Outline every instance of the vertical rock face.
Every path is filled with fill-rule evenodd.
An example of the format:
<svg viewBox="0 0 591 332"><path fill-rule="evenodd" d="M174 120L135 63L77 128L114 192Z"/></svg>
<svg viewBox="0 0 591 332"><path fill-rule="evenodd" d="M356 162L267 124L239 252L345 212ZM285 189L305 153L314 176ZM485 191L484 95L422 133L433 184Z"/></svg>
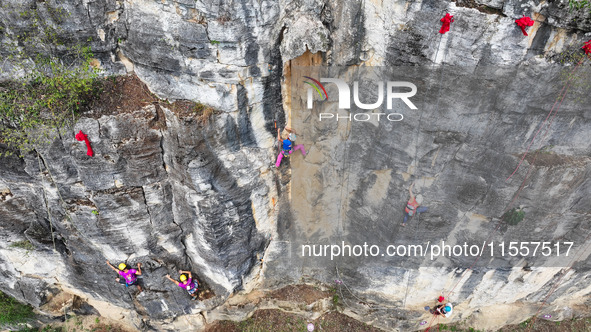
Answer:
<svg viewBox="0 0 591 332"><path fill-rule="evenodd" d="M89 42L100 65L109 75L133 71L161 98L196 100L221 110L208 125L179 115L161 104L118 115L84 116L73 130L88 133L97 156L90 158L71 134L22 158L0 158L0 289L39 307L61 289L81 296L107 316L112 304L139 327L174 328L182 315L196 328L205 322L199 314L221 304L229 294L244 287L273 287L311 277L322 282L343 278L369 305L356 304L349 314L370 312L372 303L380 301L393 318L383 320L381 311L362 318L388 329L413 330L421 308L434 298L433 290L449 289L457 283L458 318L470 317L476 326L491 327L513 322L533 314L560 274L560 268L529 269L526 264L513 269L492 266L461 275L444 265L418 268L409 263L343 261L337 264L298 258L296 242L336 240L363 242L371 238L391 241L481 238L474 230L494 231L491 226L520 184L502 182L525 151L560 89L549 63L567 63L589 37L591 15L584 11L572 12L564 2L496 0L418 1L150 1L146 0L46 1L2 0L0 31L3 79L19 74L7 54L24 47L27 52L67 54L67 46ZM450 88L442 89L440 110L424 100L423 117L409 117L400 126L322 125L304 116L302 101L293 97L292 75L298 65L361 66L430 66L436 64L454 65L460 71L479 66L525 66L518 78L499 75L481 87L508 86L505 101L486 95L473 96L447 76ZM501 237L548 233L549 241L569 238L585 249L588 231L589 115L580 102L566 99L544 142L532 149L544 149L538 160L526 159L524 166L533 165L530 181L523 186L520 203L526 206L528 222L502 231ZM292 158L293 178L284 170L274 173L268 169L274 157L275 127L297 126L299 139L311 153L304 159ZM398 219L411 176L415 176L431 210L417 229L402 233L383 219ZM589 294L588 286L577 282L589 276L585 251L550 299L553 309L579 303ZM146 294L136 298L114 282L103 260L144 262ZM218 296L199 305L187 305L186 296L162 277L179 269L192 269ZM476 311L498 303L523 306L523 316L515 315L503 321L487 321ZM51 28L61 43L29 45L20 38L24 33L44 37ZM456 17L449 34L437 34L445 9ZM536 21L524 37L514 21L525 14ZM431 91L439 85L439 71L430 71L423 82ZM518 80L533 77L547 77L528 84L525 91ZM28 240L35 248L34 253L14 245ZM266 265L260 271L257 257L266 251ZM459 259L457 266L468 267L472 261Z"/></svg>
<svg viewBox="0 0 591 332"><path fill-rule="evenodd" d="M305 108L307 100L303 81L292 82L292 109L292 124L300 130L301 143L311 148L305 159L292 156L291 205L293 209L292 227L280 230L288 244L272 243L279 253L268 265L269 286L279 274L281 279L321 278L326 281L341 280L360 294L362 300L353 301L351 312L363 312L366 319L389 329L415 327L415 321L398 322L396 308L410 310L414 319L423 320L420 310L442 292L455 303L459 320L470 317L471 325L496 329L498 322L473 313L493 303L522 303L523 316L505 315L514 323L538 310L537 302L552 294L554 303L544 310L553 311L585 299L565 294L588 294L588 284L576 282L575 273L564 278L558 291L551 291L563 267L574 265L580 278L589 277L590 228L587 222L589 209L579 204L589 185L589 143L577 139L588 135L588 121L580 101L588 99L586 89L570 92L548 130L543 127L525 161L514 177L506 181L560 93L564 71L552 66L515 68L501 67L466 67L448 66L442 69L393 67L398 77L412 78L420 92L412 99L419 110L409 110L405 105L397 105L394 110L405 115L401 122L376 121L375 112L392 113L383 106L374 111L373 121L348 121L348 111L338 110L339 122L332 118L319 120L319 112L337 112L337 98L316 102L312 110ZM574 242L573 250L568 257L517 257L499 252L499 244L521 243L527 241ZM488 254L448 253L445 258L430 250L429 244L442 245L442 240L449 246L468 244L479 248L493 241L496 249L494 259ZM429 210L402 227L403 209L408 197L408 188L413 181L415 193L421 193ZM523 205L528 217L517 225L500 224L499 219L507 209ZM331 67L343 77L355 77L364 82L363 69ZM307 68L291 68L294 77L311 76ZM405 247L390 258L385 250L389 245ZM342 243L358 247L357 253L341 255L345 250ZM329 97L338 94L333 85L325 84ZM578 73L583 81L590 74L587 67ZM320 70L319 77L334 77ZM393 319L382 318L385 309ZM441 74L447 83L439 87ZM516 98L518 91L529 91ZM368 246L376 246L373 255ZM373 308L378 312L365 314Z"/></svg>

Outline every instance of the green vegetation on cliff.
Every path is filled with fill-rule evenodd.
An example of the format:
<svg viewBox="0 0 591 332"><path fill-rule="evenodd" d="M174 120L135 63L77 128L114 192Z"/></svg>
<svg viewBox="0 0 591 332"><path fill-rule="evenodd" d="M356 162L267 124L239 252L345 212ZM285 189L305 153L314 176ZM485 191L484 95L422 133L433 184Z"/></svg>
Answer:
<svg viewBox="0 0 591 332"><path fill-rule="evenodd" d="M33 309L31 306L26 305L19 302L13 298L1 292L0 293L0 327L4 325L19 323L24 321L34 316Z"/></svg>
<svg viewBox="0 0 591 332"><path fill-rule="evenodd" d="M50 141L60 134L59 130L74 123L77 113L81 110L95 97L101 92L101 86L97 69L91 66L92 54L89 48L80 47L73 50L74 59L71 64L67 65L60 59L52 57L37 56L35 61L28 70L27 74L17 80L0 84L0 134L2 142L12 149L17 149L23 152L34 149L35 145Z"/></svg>
<svg viewBox="0 0 591 332"><path fill-rule="evenodd" d="M82 44L88 44L91 40L68 45L64 39L65 32L62 27L71 14L59 4L45 3L41 6L30 7L25 4L19 5L5 3L0 6L7 17L19 17L26 25L0 25L0 33L6 37L2 46L4 59L0 67L0 71L15 79L0 83L0 142L13 151L19 150L21 154L34 149L36 145L49 142L60 134L60 130L72 124L78 112L84 108L101 90L101 82L98 78L98 61L94 59L90 47Z"/></svg>

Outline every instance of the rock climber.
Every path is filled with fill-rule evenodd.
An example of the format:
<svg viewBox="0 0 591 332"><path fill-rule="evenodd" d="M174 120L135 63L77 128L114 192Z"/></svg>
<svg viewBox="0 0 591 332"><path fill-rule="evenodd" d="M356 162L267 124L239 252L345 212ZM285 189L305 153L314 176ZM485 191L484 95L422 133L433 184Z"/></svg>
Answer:
<svg viewBox="0 0 591 332"><path fill-rule="evenodd" d="M173 279L167 274L165 277L174 283L178 286L186 290L192 296L192 300L198 300L198 290L199 284L197 280L193 280L191 272L187 271L179 270L180 276L180 282Z"/></svg>
<svg viewBox="0 0 591 332"><path fill-rule="evenodd" d="M278 140L282 148L278 155L275 167L279 167L283 158L287 154L291 154L295 150L300 150L305 157L306 153L304 146L302 144L293 146L296 139L296 133L293 129L286 127L284 134L284 138L282 139L279 128L277 130L277 136Z"/></svg>
<svg viewBox="0 0 591 332"><path fill-rule="evenodd" d="M452 308L450 304L439 304L433 308L430 312L435 315L442 315L448 317L452 310Z"/></svg>
<svg viewBox="0 0 591 332"><path fill-rule="evenodd" d="M423 200L422 194L419 194L415 197L412 190L414 183L409 187L410 198L405 208L405 213L403 222L401 225L406 227L406 223L409 217L413 217L416 213L417 214L428 211L427 207L420 206Z"/></svg>
<svg viewBox="0 0 591 332"><path fill-rule="evenodd" d="M116 281L122 284L125 284L127 288L132 285L136 285L139 291L142 292L142 287L139 285L137 277L138 276L142 275L141 268L141 263L137 263L137 269L131 269L124 263L120 263L117 268L114 266L107 260L107 264L123 278L116 278Z"/></svg>

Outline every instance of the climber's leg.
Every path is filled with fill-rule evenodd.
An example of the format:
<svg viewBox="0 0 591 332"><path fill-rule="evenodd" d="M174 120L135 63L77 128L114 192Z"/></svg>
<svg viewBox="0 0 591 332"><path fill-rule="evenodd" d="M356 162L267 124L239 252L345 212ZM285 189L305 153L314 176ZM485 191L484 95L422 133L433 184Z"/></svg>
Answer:
<svg viewBox="0 0 591 332"><path fill-rule="evenodd" d="M191 299L193 300L197 300L198 298L198 287L197 285L192 289L188 290L189 295L191 295Z"/></svg>
<svg viewBox="0 0 591 332"><path fill-rule="evenodd" d="M429 207L419 206L416 211L417 214L425 212L429 209L427 208Z"/></svg>
<svg viewBox="0 0 591 332"><path fill-rule="evenodd" d="M300 150L302 153L304 157L306 154L305 148L303 144L298 144L300 145L296 145L293 150Z"/></svg>
<svg viewBox="0 0 591 332"><path fill-rule="evenodd" d="M279 167L283 157L283 151L281 151L278 156L277 159L275 166L278 168Z"/></svg>
<svg viewBox="0 0 591 332"><path fill-rule="evenodd" d="M403 223L401 224L402 226L406 226L406 223L408 219L409 215L405 212L404 215Z"/></svg>

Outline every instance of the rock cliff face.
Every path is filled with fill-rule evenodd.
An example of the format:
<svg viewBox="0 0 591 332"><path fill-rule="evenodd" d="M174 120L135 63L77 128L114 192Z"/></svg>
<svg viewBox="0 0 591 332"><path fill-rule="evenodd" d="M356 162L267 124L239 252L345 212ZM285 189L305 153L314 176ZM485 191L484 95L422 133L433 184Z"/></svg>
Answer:
<svg viewBox="0 0 591 332"><path fill-rule="evenodd" d="M176 274L175 270L191 268L221 299L242 286L244 276L257 264L257 253L263 252L269 240L265 236L265 224L270 222L267 210L255 211L254 206L266 206L264 198L272 188L253 166L270 157L256 148L247 153L248 137L243 137L243 142L229 142L226 131L216 130L213 123L205 127L194 121L180 120L167 109L149 106L133 113L80 119L75 129L85 131L92 139L95 157L87 157L85 148L73 140L65 139L38 150L40 157L28 156L21 160L9 159L11 167L2 171L2 189L11 193L2 203L3 246L7 251L3 263L8 288L25 290L19 297L38 305L44 302L43 290L66 281L75 294L87 296L125 308L132 308L142 315L161 319L192 312L174 297L186 295L173 290L164 278L167 273ZM131 302L127 291L113 283L114 274L106 268L105 260L144 263L145 287L150 290L139 302ZM32 252L10 246L24 240L29 241L38 249ZM230 120L222 115L215 118L223 129Z"/></svg>
<svg viewBox="0 0 591 332"><path fill-rule="evenodd" d="M177 112L164 102L125 112L85 113L69 134L27 156L0 159L0 290L43 309L60 291L76 295L101 314L142 329L200 328L207 322L221 318L242 319L258 305L247 296L228 299L233 292L275 288L289 283L330 283L336 278L345 282L346 313L387 330L418 330L424 307L444 291L456 305L455 318L485 329L518 322L536 313L539 306L556 286L544 310L559 319L578 311L590 293L589 249L590 133L587 87L576 83L553 119L547 135L543 129L524 164L512 180L505 183L566 83L563 75L575 67L571 59L591 35L590 14L569 11L566 1L270 1L156 1L138 0L56 1L2 0L0 19L4 78L13 75L8 48L20 45L18 35L53 28L64 45L89 42L100 66L109 74L134 73L162 98L195 100L219 109L207 124ZM296 79L304 66L329 66L346 70L361 66L414 66L425 70L422 80L419 113L406 113L401 123L320 122L307 112ZM575 241L576 256L558 262L499 259L467 269L475 260L466 258L448 261L345 259L330 261L300 256L302 243L420 243L443 240L453 243L482 242L492 233L495 241ZM275 156L275 126L293 125L309 153L305 159L296 154L278 170L270 168ZM104 260L144 263L146 293L140 296L116 284ZM216 296L197 304L190 304L184 293L162 277L179 269L192 269ZM399 226L408 186L414 180L431 210L403 229ZM496 227L499 217L517 194L514 204L525 206L526 219L516 226ZM72 137L80 129L90 136L96 156L87 158L83 145ZM437 32L445 9L456 17L451 31L441 37ZM536 21L526 38L513 21L526 14ZM65 46L39 44L33 51L65 53ZM588 65L582 64L575 77L589 77ZM24 241L34 244L34 251L13 246ZM495 305L495 318L483 315Z"/></svg>

